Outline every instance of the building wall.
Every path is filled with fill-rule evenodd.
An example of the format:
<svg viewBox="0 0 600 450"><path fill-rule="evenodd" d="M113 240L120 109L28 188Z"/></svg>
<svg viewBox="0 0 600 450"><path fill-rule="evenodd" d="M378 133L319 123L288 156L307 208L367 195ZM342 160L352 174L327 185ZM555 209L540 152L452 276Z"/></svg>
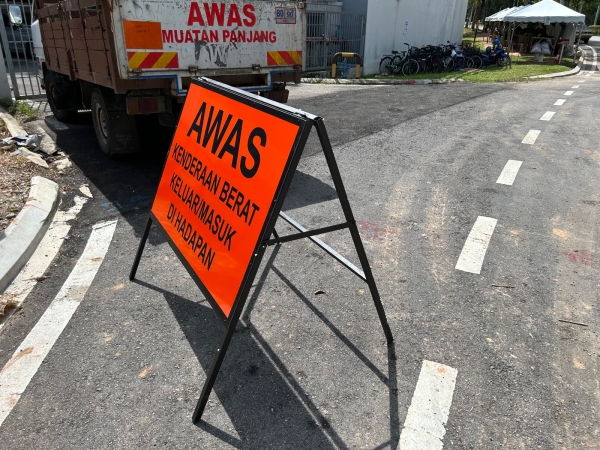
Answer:
<svg viewBox="0 0 600 450"><path fill-rule="evenodd" d="M428 44L437 45L448 41L461 43L468 0L370 0L368 4L366 29L364 70L366 74L376 73L383 54L388 54L393 50L406 50L405 42L418 47ZM408 30L405 34L405 21L408 21Z"/></svg>
<svg viewBox="0 0 600 450"><path fill-rule="evenodd" d="M306 8L308 12L322 12L326 11L331 12L342 12L343 3L340 1L336 1L330 0L332 1L322 0L308 0Z"/></svg>
<svg viewBox="0 0 600 450"><path fill-rule="evenodd" d="M343 12L349 12L356 13L367 14L368 0L343 0ZM372 0L377 1L379 0Z"/></svg>

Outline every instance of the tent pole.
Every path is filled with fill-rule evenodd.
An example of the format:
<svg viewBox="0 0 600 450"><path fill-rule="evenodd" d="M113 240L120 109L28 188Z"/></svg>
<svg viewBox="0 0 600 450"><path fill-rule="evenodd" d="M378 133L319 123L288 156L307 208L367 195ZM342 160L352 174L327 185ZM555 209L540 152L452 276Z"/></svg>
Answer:
<svg viewBox="0 0 600 450"><path fill-rule="evenodd" d="M579 51L580 47L580 42L582 30L583 25L584 24L580 23L578 29L577 48ZM583 59L583 49L582 52L581 56ZM575 66L575 56L573 60ZM575 55L576 57L576 52ZM582 66L583 68L583 63Z"/></svg>

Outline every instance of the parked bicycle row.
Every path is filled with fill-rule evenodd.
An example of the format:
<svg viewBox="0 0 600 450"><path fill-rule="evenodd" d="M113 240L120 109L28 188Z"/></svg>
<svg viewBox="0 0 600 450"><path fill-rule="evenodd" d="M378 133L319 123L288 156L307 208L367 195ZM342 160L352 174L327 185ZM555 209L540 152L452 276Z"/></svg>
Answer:
<svg viewBox="0 0 600 450"><path fill-rule="evenodd" d="M420 48L404 43L407 47L407 51L393 51L388 55L384 55L379 64L379 72L383 75L395 75L402 74L406 76L410 76L420 73L440 73L444 71L448 71L472 68L477 69L494 64L502 67L510 64L511 60L508 54L502 47L499 40L495 39L492 46L487 47L485 51L473 47L469 47L462 50L457 50L457 45L449 42L435 46L427 45Z"/></svg>

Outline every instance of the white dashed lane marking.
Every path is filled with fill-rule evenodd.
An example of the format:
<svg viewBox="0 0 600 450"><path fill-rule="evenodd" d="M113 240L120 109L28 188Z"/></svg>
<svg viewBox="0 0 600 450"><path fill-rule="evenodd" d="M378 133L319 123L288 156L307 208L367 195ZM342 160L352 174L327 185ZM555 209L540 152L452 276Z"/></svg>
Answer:
<svg viewBox="0 0 600 450"><path fill-rule="evenodd" d="M543 121L547 121L551 120L555 113L556 112L548 111L539 119Z"/></svg>
<svg viewBox="0 0 600 450"><path fill-rule="evenodd" d="M571 89L576 89L580 86L578 85L574 85L574 87L573 85Z"/></svg>
<svg viewBox="0 0 600 450"><path fill-rule="evenodd" d="M559 106L563 105L566 101L566 99L558 99L554 104L554 106Z"/></svg>
<svg viewBox="0 0 600 450"><path fill-rule="evenodd" d="M484 258L490 241L498 219L481 216L479 216L469 234L462 250L455 268L458 270L476 274L480 274Z"/></svg>
<svg viewBox="0 0 600 450"><path fill-rule="evenodd" d="M100 267L108 249L117 224L117 220L98 224L94 226L83 253L58 293L42 316L0 372L0 427L18 401L22 394L68 323L86 294Z"/></svg>
<svg viewBox="0 0 600 450"><path fill-rule="evenodd" d="M512 185L515 179L522 164L522 161L509 160L506 164L496 183L507 185Z"/></svg>
<svg viewBox="0 0 600 450"><path fill-rule="evenodd" d="M569 96L573 94L573 91L569 90L570 91L567 91L562 95Z"/></svg>
<svg viewBox="0 0 600 450"><path fill-rule="evenodd" d="M417 385L415 389L400 438L400 449L405 450L443 450L443 439L446 432L445 427L448 419L457 377L457 370L449 366L425 360L423 362Z"/></svg>
<svg viewBox="0 0 600 450"><path fill-rule="evenodd" d="M527 134L522 141L523 144L526 144L533 145L540 134L542 130L530 130Z"/></svg>

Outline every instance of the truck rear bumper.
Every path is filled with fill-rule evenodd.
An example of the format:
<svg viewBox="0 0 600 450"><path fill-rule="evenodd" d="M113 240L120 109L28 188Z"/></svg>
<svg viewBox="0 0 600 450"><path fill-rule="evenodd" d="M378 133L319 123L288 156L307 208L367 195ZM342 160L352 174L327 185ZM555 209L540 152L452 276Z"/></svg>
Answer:
<svg viewBox="0 0 600 450"><path fill-rule="evenodd" d="M185 76L175 73L148 73L137 75L130 74L129 80L156 80L160 79L165 80L171 79L171 84L170 91L173 96L185 97L192 78L205 76L218 81L244 90L253 92L272 91L276 83L281 83L292 82L297 84L300 83L301 73L300 69L293 69L291 70L281 70L258 74L231 74L225 75L203 74L199 71L196 75Z"/></svg>

